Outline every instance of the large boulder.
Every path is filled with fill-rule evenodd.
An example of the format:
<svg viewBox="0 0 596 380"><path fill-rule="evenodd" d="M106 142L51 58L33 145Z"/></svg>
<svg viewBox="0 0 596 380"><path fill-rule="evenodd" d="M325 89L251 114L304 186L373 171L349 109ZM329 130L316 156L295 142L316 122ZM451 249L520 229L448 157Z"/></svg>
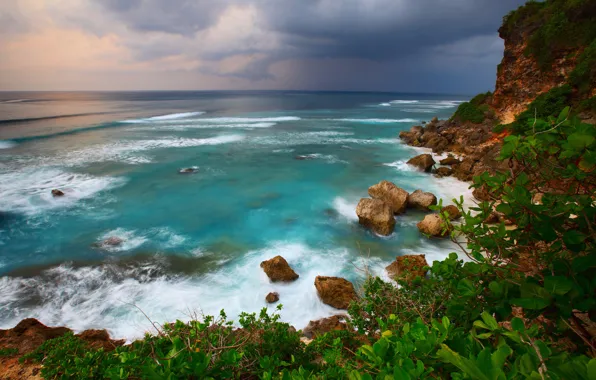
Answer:
<svg viewBox="0 0 596 380"><path fill-rule="evenodd" d="M425 146L428 148L431 148L434 153L438 153L438 154L442 153L447 149L449 145L449 141L445 138L441 136L438 136L428 141Z"/></svg>
<svg viewBox="0 0 596 380"><path fill-rule="evenodd" d="M458 219L462 217L462 213L461 212L456 206L452 205L448 205L448 206L442 208L441 213L447 213L450 220L454 220Z"/></svg>
<svg viewBox="0 0 596 380"><path fill-rule="evenodd" d="M323 335L328 332L333 331L338 331L347 330L348 328L347 324L344 321L348 318L344 315L335 315L328 318L324 318L319 320L314 321L310 321L308 325L303 329L303 335L309 339L313 339L318 336Z"/></svg>
<svg viewBox="0 0 596 380"><path fill-rule="evenodd" d="M407 205L407 201L409 193L390 182L384 180L370 187L368 190L369 195L374 199L378 199L390 206L394 214L400 214L406 211Z"/></svg>
<svg viewBox="0 0 596 380"><path fill-rule="evenodd" d="M437 204L437 199L435 195L431 193L427 192L423 192L422 190L417 190L408 196L408 207L417 209L425 211L430 211L429 207Z"/></svg>
<svg viewBox="0 0 596 380"><path fill-rule="evenodd" d="M406 255L397 257L395 261L385 268L392 279L404 278L409 281L417 277L417 276L424 277L427 271L424 267L428 267L428 263L425 258L425 255Z"/></svg>
<svg viewBox="0 0 596 380"><path fill-rule="evenodd" d="M443 165L450 165L448 166L455 165L461 163L461 161L452 155L450 153L447 157L441 160L440 159L440 164Z"/></svg>
<svg viewBox="0 0 596 380"><path fill-rule="evenodd" d="M417 224L418 229L424 234L434 237L444 237L448 235L451 229L441 217L437 214L426 215L422 222Z"/></svg>
<svg viewBox="0 0 596 380"><path fill-rule="evenodd" d="M370 228L375 232L381 235L389 235L393 232L395 225L395 221L392 208L384 202L378 199L374 199L362 198L359 203L356 210L359 219L359 223L364 226Z"/></svg>
<svg viewBox="0 0 596 380"><path fill-rule="evenodd" d="M424 130L422 126L414 126L408 131L401 131L399 135L400 139L404 140L407 144L415 145L419 145L417 143L420 138L423 134Z"/></svg>
<svg viewBox="0 0 596 380"><path fill-rule="evenodd" d="M333 277L317 276L314 283L321 301L326 304L338 309L347 309L351 301L356 300L357 296L352 283L343 278Z"/></svg>
<svg viewBox="0 0 596 380"><path fill-rule="evenodd" d="M260 266L261 266L269 278L273 282L290 282L295 280L299 278L299 275L292 269L284 258L280 256L277 256L271 259L261 262Z"/></svg>
<svg viewBox="0 0 596 380"><path fill-rule="evenodd" d="M426 172L430 172L430 171L435 163L436 163L433 158L432 155L428 154L424 154L414 157L407 162L408 165L409 164L418 168Z"/></svg>

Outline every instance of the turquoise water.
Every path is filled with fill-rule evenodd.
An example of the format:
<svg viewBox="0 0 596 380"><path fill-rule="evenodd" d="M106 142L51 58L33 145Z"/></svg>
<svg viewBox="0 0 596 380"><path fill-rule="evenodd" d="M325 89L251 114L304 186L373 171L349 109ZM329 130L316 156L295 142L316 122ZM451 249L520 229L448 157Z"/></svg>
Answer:
<svg viewBox="0 0 596 380"><path fill-rule="evenodd" d="M157 322L186 319L194 312L216 313L223 307L232 317L243 311L255 311L265 306L264 296L270 291L279 291L284 310L281 317L301 329L311 320L336 312L318 300L313 284L315 275L338 275L360 283L366 270L384 276L383 268L401 254L426 253L429 260L439 259L455 249L449 242L425 239L414 226L424 216L414 211L398 218L395 234L382 238L358 226L354 208L369 186L385 178L410 191L421 188L447 200L467 192L467 185L451 179L437 179L408 167L404 162L421 151L400 144L397 133L433 116L448 117L463 98L455 97L384 94L296 93L171 93L107 94L66 96L22 94L0 97L0 112L10 120L0 124L0 220L0 328L10 327L24 317L35 317L50 325L67 325L75 329L106 328L115 336L134 339L150 328L135 304ZM270 284L258 263L279 254L285 257L301 277L290 285ZM109 237L123 238L124 244L104 250L95 245ZM55 188L65 191L64 198L53 198L50 191ZM197 173L181 175L178 171L195 166Z"/></svg>

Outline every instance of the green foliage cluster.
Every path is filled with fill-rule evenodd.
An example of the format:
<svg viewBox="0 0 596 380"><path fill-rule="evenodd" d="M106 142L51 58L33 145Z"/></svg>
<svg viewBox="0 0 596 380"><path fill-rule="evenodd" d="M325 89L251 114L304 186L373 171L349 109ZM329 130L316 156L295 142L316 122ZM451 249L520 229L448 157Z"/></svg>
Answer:
<svg viewBox="0 0 596 380"><path fill-rule="evenodd" d="M578 111L591 111L595 113L596 113L596 96L593 97L585 100L581 101L579 105Z"/></svg>
<svg viewBox="0 0 596 380"><path fill-rule="evenodd" d="M563 50L575 50L590 45L596 38L596 6L593 0L547 0L543 2L531 1L517 10L507 15L504 19L503 27L506 32L511 34L513 30L521 30L530 32L526 53L535 57L542 71L550 71L553 60L553 52Z"/></svg>
<svg viewBox="0 0 596 380"><path fill-rule="evenodd" d="M453 118L458 120L462 122L471 122L477 124L482 123L486 117L485 113L489 111L489 106L484 102L493 94L490 92L477 95L471 100L469 102L465 102L460 105L453 116Z"/></svg>
<svg viewBox="0 0 596 380"><path fill-rule="evenodd" d="M590 45L586 48L579 58L576 66L569 76L569 81L574 87L578 89L581 94L585 94L591 90L596 82L596 39L594 39Z"/></svg>
<svg viewBox="0 0 596 380"><path fill-rule="evenodd" d="M569 116L569 107L555 117L525 120L527 133L507 136L501 152L501 159L510 162L511 172L496 175L484 174L474 179L474 187L483 187L494 198L465 211L460 200L455 202L464 214L463 223L453 226L451 239L458 244L467 259L462 260L455 254L433 263L426 278L398 279L401 288L377 278L367 279L361 299L351 304L349 310L351 330L331 332L317 338L307 345L300 341L298 332L264 310L259 314L242 314L237 330L223 313L218 318L206 317L164 326L157 334L110 352L88 348L80 339L71 334L49 341L23 359L43 362L43 378L148 379L211 379L230 378L253 379L455 379L499 380L504 379L575 379L596 380L596 340L590 327L596 322L596 205L593 198L596 187L596 129ZM517 228L506 228L505 223L488 224L483 221L494 211L514 223Z"/></svg>
<svg viewBox="0 0 596 380"><path fill-rule="evenodd" d="M572 95L572 88L568 85L562 85L564 86L554 88L547 92L540 95L529 105L525 111L518 115L515 122L511 124L509 128L515 133L533 133L535 129L532 122L535 118L546 118L558 115L569 103Z"/></svg>

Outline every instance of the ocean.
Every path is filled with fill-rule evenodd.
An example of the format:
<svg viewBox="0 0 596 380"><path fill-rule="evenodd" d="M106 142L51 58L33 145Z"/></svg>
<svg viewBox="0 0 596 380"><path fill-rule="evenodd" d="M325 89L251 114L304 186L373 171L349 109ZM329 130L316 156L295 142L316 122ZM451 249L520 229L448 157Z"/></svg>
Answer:
<svg viewBox="0 0 596 380"><path fill-rule="evenodd" d="M355 209L360 198L367 196L367 187L386 179L409 191L421 189L435 193L446 204L463 195L469 199L468 185L451 178L437 178L409 167L405 161L425 150L402 145L398 133L435 116L449 117L466 96L377 93L292 92L210 92L0 93L0 328L11 328L23 318L33 317L48 325L67 326L77 331L93 328L107 329L114 338L136 339L152 328L140 309L156 323L190 319L193 314L218 314L222 308L233 319L241 312L254 312L268 306L264 298L271 290L280 293L281 318L300 330L311 320L336 314L337 310L323 304L317 297L313 279L318 275L342 276L360 285L368 272L386 278L385 267L402 254L425 254L429 263L457 250L449 241L424 238L415 227L424 214L412 211L398 217L394 235L382 238L359 226ZM282 255L301 277L291 284L272 284L259 266L260 261ZM98 243L113 236L124 240L119 246L98 247ZM53 198L52 189L61 189L66 196ZM193 174L179 174L182 168L196 168Z"/></svg>

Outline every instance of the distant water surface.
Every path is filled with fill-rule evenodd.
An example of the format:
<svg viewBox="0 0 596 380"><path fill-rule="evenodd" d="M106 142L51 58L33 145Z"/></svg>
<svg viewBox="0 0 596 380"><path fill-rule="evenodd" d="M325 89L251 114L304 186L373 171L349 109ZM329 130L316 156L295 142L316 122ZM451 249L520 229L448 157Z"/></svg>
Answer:
<svg viewBox="0 0 596 380"><path fill-rule="evenodd" d="M75 329L108 328L113 336L134 339L150 328L135 304L157 322L187 319L191 311L218 313L223 307L232 318L242 311L256 311L265 306L264 296L271 291L280 292L283 319L302 329L310 320L337 312L321 303L312 284L316 275L343 276L359 284L366 269L385 277L384 267L401 254L424 253L429 261L444 257L455 248L445 241L425 239L414 226L424 215L414 212L398 217L395 233L389 237L379 237L359 227L354 208L369 186L385 178L408 190L425 189L448 201L468 192L467 185L452 179L438 179L412 169L404 162L421 151L399 143L398 133L434 116L449 117L465 97L379 93L237 92L47 93L0 93L0 328L12 327L23 318L34 317L49 325L66 325ZM284 256L301 277L292 284L270 284L258 263L277 255ZM120 246L101 249L95 245L110 236L124 239ZM52 188L62 189L66 195L60 199L51 196ZM180 168L197 168L194 174L179 175Z"/></svg>

